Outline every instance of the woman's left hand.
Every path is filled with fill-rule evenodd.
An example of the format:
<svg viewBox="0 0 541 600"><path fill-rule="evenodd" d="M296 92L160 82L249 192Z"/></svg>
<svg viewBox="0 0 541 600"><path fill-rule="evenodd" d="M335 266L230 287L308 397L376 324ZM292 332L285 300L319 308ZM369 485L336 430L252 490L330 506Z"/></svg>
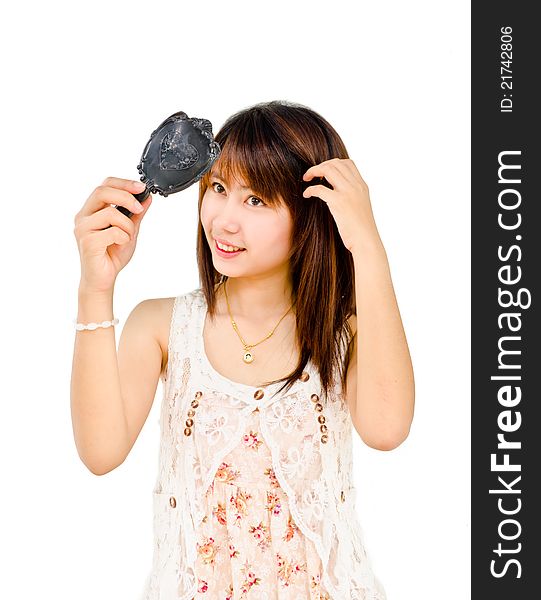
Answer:
<svg viewBox="0 0 541 600"><path fill-rule="evenodd" d="M310 167L303 176L303 181L309 181L314 177L324 177L334 189L330 189L323 185L313 185L306 188L303 194L305 198L316 196L326 202L335 220L339 233L346 248L352 253L366 246L382 245L375 222L370 201L368 187L351 159L344 159L334 158Z"/></svg>

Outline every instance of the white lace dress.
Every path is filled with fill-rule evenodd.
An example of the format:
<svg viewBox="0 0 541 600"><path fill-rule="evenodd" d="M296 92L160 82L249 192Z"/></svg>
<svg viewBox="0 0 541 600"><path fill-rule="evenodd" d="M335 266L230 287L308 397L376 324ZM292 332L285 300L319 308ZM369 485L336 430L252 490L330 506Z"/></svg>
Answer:
<svg viewBox="0 0 541 600"><path fill-rule="evenodd" d="M351 481L351 419L338 388L324 405L320 401L321 386L317 369L310 360L292 389L278 393L283 381L260 388L231 381L213 369L204 349L203 331L207 308L202 289L175 298L169 342L169 356L160 421L161 437L158 475L154 491L154 524L155 542L153 567L146 582L142 600L386 600L385 591L373 573L354 508L356 491Z"/></svg>
<svg viewBox="0 0 541 600"><path fill-rule="evenodd" d="M331 600L321 581L321 562L313 545L298 529L289 510L287 499L274 474L269 449L261 438L257 410L251 413L246 429L238 444L223 460L206 495L206 512L197 534L197 550L196 573L198 585L196 599L229 600L242 598L264 600Z"/></svg>

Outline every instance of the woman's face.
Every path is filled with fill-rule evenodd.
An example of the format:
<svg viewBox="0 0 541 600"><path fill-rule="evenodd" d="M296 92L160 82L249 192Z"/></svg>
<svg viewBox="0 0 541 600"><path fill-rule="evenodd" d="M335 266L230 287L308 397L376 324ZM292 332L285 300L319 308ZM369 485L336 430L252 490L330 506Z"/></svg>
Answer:
<svg viewBox="0 0 541 600"><path fill-rule="evenodd" d="M292 221L288 208L283 204L272 208L265 203L265 199L257 196L248 188L246 183L235 179L228 183L221 179L215 167L210 178L210 184L203 196L200 215L203 228L212 253L214 266L219 273L232 277L255 276L289 272L288 260L291 243ZM222 252L217 246L217 240L221 240L231 245L245 250L229 254Z"/></svg>

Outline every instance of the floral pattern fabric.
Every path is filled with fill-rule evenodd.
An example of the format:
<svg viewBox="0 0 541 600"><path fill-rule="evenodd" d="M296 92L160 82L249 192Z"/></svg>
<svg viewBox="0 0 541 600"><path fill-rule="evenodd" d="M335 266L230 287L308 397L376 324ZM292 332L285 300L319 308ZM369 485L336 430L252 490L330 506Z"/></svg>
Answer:
<svg viewBox="0 0 541 600"><path fill-rule="evenodd" d="M251 413L244 434L236 447L225 456L205 496L206 512L197 530L197 555L195 572L197 581L196 600L331 600L322 583L321 561L314 546L297 527L289 511L287 497L276 478L273 470L270 450L258 430L257 410Z"/></svg>

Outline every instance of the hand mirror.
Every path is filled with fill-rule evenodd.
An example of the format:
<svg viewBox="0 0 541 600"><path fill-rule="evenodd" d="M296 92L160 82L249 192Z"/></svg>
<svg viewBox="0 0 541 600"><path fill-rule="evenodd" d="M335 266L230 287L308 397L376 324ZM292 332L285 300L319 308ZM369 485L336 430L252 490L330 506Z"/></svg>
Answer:
<svg viewBox="0 0 541 600"><path fill-rule="evenodd" d="M138 168L140 179L147 186L144 191L133 196L140 202L144 201L150 193L157 193L165 197L187 188L200 179L211 167L220 154L219 144L213 140L212 125L209 120L200 118L189 118L186 113L179 111L170 116L153 131L144 149ZM130 218L134 214L124 207L116 206L118 210Z"/></svg>

